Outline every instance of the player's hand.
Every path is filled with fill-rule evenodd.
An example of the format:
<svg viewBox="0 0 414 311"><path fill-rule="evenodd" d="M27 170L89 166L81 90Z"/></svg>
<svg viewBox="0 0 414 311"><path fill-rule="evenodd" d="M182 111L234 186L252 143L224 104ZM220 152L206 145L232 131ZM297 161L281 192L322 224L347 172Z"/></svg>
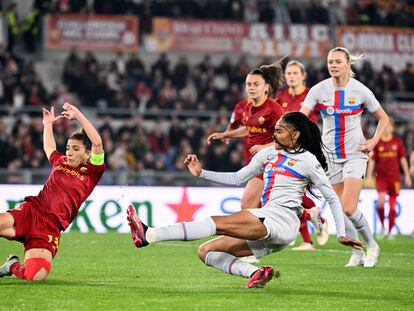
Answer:
<svg viewBox="0 0 414 311"><path fill-rule="evenodd" d="M365 181L365 186L368 188L373 188L374 186L374 179L371 177L367 177L367 179Z"/></svg>
<svg viewBox="0 0 414 311"><path fill-rule="evenodd" d="M66 118L70 120L77 119L80 113L79 109L73 105L66 102L66 103L63 104L63 108L64 110L61 114Z"/></svg>
<svg viewBox="0 0 414 311"><path fill-rule="evenodd" d="M376 139L372 138L370 139L369 139L360 143L359 148L359 150L363 152L364 153L369 154L375 147L378 142Z"/></svg>
<svg viewBox="0 0 414 311"><path fill-rule="evenodd" d="M355 240L352 239L348 237L344 236L340 236L338 239L338 242L344 245L353 247L354 248L362 251L364 246L362 242Z"/></svg>
<svg viewBox="0 0 414 311"><path fill-rule="evenodd" d="M411 188L412 184L411 178L410 175L406 175L404 179L405 185L409 188Z"/></svg>
<svg viewBox="0 0 414 311"><path fill-rule="evenodd" d="M222 140L226 138L224 133L214 133L210 135L209 135L207 139L207 143L210 144L214 140Z"/></svg>
<svg viewBox="0 0 414 311"><path fill-rule="evenodd" d="M62 116L55 117L54 112L54 107L52 106L50 110L50 111L44 108L42 109L43 115L43 124L44 126L48 124L52 124L57 120L61 118Z"/></svg>
<svg viewBox="0 0 414 311"><path fill-rule="evenodd" d="M188 154L185 159L184 161L184 165L185 164L192 175L197 177L201 175L201 171L202 171L201 165L196 155L194 154Z"/></svg>

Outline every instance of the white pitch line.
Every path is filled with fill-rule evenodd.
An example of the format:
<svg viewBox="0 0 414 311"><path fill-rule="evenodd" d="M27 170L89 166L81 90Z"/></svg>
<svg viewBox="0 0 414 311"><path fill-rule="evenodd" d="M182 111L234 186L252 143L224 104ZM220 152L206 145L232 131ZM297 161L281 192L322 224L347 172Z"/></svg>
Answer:
<svg viewBox="0 0 414 311"><path fill-rule="evenodd" d="M194 247L196 246L185 243L187 241L176 241L172 242L170 241L168 242L160 242L155 245L160 246L164 246L185 247ZM331 253L350 254L352 250L347 250L327 249L317 249L313 252L327 253ZM404 253L382 252L381 250L381 254L385 254L393 256L404 257L414 257L414 252L412 253ZM289 250L289 247L285 249Z"/></svg>

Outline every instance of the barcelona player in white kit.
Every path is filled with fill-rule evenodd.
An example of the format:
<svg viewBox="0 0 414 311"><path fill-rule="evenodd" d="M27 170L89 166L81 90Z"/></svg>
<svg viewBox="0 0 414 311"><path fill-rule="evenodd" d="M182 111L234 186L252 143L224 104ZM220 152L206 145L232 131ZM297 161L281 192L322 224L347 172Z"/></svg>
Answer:
<svg viewBox="0 0 414 311"><path fill-rule="evenodd" d="M362 244L345 236L345 224L340 202L324 171L328 166L322 151L322 142L318 126L301 112L290 112L283 115L276 125L274 135L275 144L259 151L252 159L249 164L237 172L216 172L203 170L196 156L192 153L186 157L185 163L193 175L214 181L232 185L239 185L259 174L263 174L265 186L262 200L264 204L262 208L246 209L228 216L213 216L201 221L196 221L155 228L149 228L138 219L136 211L131 204L128 208L128 217L135 246L142 247L152 243L169 240L193 240L215 235L222 235L199 246L198 256L206 264L230 274L251 278L245 287L262 287L272 278L279 275L278 271L269 266L259 268L238 258L253 255L257 258L279 251L295 240L300 223L299 218L303 212L302 199L305 189L311 186L319 189L329 203L336 225L338 242L361 249Z"/></svg>
<svg viewBox="0 0 414 311"><path fill-rule="evenodd" d="M367 257L361 250L355 250L347 266L354 266L375 267L379 253L379 248L373 237L367 221L358 208L358 200L366 170L369 152L373 149L380 139L383 132L388 123L388 117L371 91L365 86L354 78L351 66L355 58L344 48L339 47L330 51L328 55L328 68L331 78L324 80L311 88L301 109L308 116L315 108L320 111L323 121L323 129L322 140L327 148L326 155L329 165L328 174L330 181L341 200L342 206L351 223L345 218L347 234L354 239L358 237L357 229L367 244ZM365 108L379 121L374 136L366 141L361 126L361 115Z"/></svg>

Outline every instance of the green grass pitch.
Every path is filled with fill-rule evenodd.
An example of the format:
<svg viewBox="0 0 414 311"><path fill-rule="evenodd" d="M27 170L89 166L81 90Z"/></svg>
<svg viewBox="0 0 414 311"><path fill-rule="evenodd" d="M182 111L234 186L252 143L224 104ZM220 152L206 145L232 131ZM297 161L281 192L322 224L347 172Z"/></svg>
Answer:
<svg viewBox="0 0 414 311"><path fill-rule="evenodd" d="M287 249L263 258L260 265L271 265L281 271L281 278L272 280L265 289L244 289L247 279L229 275L201 263L196 254L197 248L201 241L189 242L165 242L139 249L134 248L129 235L113 233L103 234L91 234L69 233L63 235L60 248L48 279L40 283L29 282L10 277L0 279L0 310L200 310L387 310L414 310L414 240L400 235L393 241L379 241L382 251L378 266L373 269L343 267L350 255L350 250L340 245L331 237L327 245L314 252L297 252ZM0 257L3 261L9 253L24 254L21 243L0 239Z"/></svg>

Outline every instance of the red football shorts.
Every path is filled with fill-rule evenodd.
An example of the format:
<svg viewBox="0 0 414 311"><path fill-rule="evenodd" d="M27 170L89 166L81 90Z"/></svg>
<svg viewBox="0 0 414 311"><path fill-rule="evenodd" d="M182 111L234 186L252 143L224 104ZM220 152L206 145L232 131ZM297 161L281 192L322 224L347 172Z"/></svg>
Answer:
<svg viewBox="0 0 414 311"><path fill-rule="evenodd" d="M40 208L30 202L24 202L19 206L9 211L14 217L15 221L16 235L15 240L16 240L24 244L25 252L34 248L41 248L49 250L54 258L58 249L61 234L60 229L60 225L57 220L52 217L51 215L46 213Z"/></svg>
<svg viewBox="0 0 414 311"><path fill-rule="evenodd" d="M401 183L399 180L381 179L376 178L376 188L378 192L386 192L390 195L398 196L400 191Z"/></svg>
<svg viewBox="0 0 414 311"><path fill-rule="evenodd" d="M302 204L301 204L303 208L308 209L315 207L315 204L313 200L309 197L308 197L306 193L305 193L302 198Z"/></svg>

